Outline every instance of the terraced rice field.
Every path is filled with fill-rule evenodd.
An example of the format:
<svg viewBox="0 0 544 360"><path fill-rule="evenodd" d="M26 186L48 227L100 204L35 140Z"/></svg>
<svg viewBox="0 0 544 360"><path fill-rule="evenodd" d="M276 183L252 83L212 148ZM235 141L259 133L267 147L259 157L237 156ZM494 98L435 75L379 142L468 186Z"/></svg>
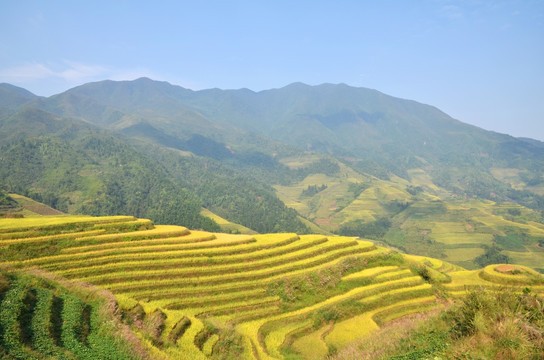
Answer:
<svg viewBox="0 0 544 360"><path fill-rule="evenodd" d="M442 307L443 301L437 297L437 283L455 296L459 296L469 287L479 286L494 289L501 285L524 287L530 286L537 291L544 291L542 276L528 268L491 267L474 272L463 271L459 267L436 259L398 254L369 242L347 237L296 234L238 235L193 231L177 226L155 226L148 221L127 217L102 218L54 216L37 218L0 220L0 251L3 269L14 273L36 268L77 284L87 283L114 294L126 320L144 345L156 358L189 359L214 358L226 352L239 359L281 359L288 354L291 358L310 359L324 357L333 349L340 349L359 339L389 321L408 314ZM18 333L9 333L10 323L0 328L0 347L35 355L43 346L54 351L61 344L81 352L91 351L92 345L73 335L80 325L65 323L66 331L59 329L55 338L42 331L37 319L23 324L24 316L15 321L23 327L35 326L36 341L27 341ZM50 295L38 288L32 314L44 313L41 305L52 301ZM86 303L66 300L64 304L77 313ZM0 306L0 311L7 312L10 307L7 294ZM6 347L7 341L16 341L12 347Z"/></svg>

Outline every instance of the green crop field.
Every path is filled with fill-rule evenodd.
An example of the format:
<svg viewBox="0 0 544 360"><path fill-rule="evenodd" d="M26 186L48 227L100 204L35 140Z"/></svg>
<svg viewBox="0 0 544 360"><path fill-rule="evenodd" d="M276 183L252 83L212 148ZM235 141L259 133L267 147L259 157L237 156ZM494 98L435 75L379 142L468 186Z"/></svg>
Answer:
<svg viewBox="0 0 544 360"><path fill-rule="evenodd" d="M535 293L544 292L544 277L528 267L515 265L492 265L479 270L468 271L442 259L402 254L367 241L344 236L281 234L233 234L193 231L180 226L154 225L150 221L127 217L96 217L55 215L0 220L0 357L8 359L208 359L319 359L347 347L396 319L412 314L443 308L450 298L461 297L468 288L479 287L495 290L502 286L514 287L520 291L530 286ZM467 236L467 244L486 243L489 239L464 223L444 221L431 223L429 230L446 244L452 236ZM482 248L452 248L447 258L455 262L464 261ZM403 198L404 193L393 187L371 193L385 199ZM527 224L528 231L537 232L543 230L537 225Z"/></svg>

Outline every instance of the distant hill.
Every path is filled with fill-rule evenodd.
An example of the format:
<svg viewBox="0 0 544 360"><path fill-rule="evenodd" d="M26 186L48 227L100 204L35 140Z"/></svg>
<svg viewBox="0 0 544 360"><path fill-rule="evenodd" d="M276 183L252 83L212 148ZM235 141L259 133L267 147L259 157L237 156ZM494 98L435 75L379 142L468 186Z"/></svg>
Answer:
<svg viewBox="0 0 544 360"><path fill-rule="evenodd" d="M22 105L32 99L37 98L37 96L30 92L24 89L10 84L4 83L0 83L0 107L3 107L11 109L16 108Z"/></svg>

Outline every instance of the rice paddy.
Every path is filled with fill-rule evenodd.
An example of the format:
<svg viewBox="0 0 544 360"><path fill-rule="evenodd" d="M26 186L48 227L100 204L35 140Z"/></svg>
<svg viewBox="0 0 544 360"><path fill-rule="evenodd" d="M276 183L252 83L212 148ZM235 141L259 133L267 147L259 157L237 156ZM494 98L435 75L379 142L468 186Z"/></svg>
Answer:
<svg viewBox="0 0 544 360"><path fill-rule="evenodd" d="M445 261L421 256L402 255L367 241L338 236L283 234L229 234L194 231L178 226L154 225L148 221L127 217L46 216L38 218L0 219L0 252L4 271L15 274L38 268L75 284L87 284L113 293L124 318L147 351L156 358L173 359L203 359L216 357L226 352L241 359L323 358L378 329L384 324L399 317L440 307L443 300L436 296L443 290L459 297L466 288L477 286L493 289L503 285L533 288L537 292L544 291L543 276L526 267L491 266L477 271L467 271ZM29 358L40 358L39 351L44 348L53 356L59 352L59 342L78 357L90 350L90 346L78 338L83 326L91 321L86 303L68 294L63 296L66 313L80 314L77 319L90 319L82 322L66 322L58 331L58 341L46 331L48 318L44 315L23 324L20 316L0 329L0 346L16 358L20 352ZM30 305L32 314L47 314L45 309L56 295L38 288ZM11 297L22 299L18 283L12 283L13 295L6 294L0 304L0 311L10 311ZM35 341L25 340L19 332L8 332L14 326L34 328ZM461 233L464 227L444 223L436 228L450 226ZM381 196L404 195L393 190ZM21 246L33 250L20 252Z"/></svg>

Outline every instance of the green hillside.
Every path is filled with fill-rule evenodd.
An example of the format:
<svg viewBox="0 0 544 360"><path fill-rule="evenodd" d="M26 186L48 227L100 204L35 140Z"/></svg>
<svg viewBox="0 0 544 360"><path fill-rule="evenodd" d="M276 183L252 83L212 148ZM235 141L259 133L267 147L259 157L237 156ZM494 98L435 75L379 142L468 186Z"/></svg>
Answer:
<svg viewBox="0 0 544 360"><path fill-rule="evenodd" d="M236 170L212 159L187 156L171 149L159 148L129 141L120 134L114 134L82 121L56 116L48 112L31 107L24 107L19 111L0 119L0 152L2 156L2 165L0 169L0 188L28 196L63 212L102 215L129 214L141 217L148 217L159 223L171 223L212 230L219 230L217 224L200 214L200 208L205 207L226 218L261 232L284 231L308 232L307 228L296 218L296 213L278 200L269 186L242 175L243 171Z"/></svg>
<svg viewBox="0 0 544 360"><path fill-rule="evenodd" d="M33 217L0 219L0 247L4 281L2 286L0 344L6 358L42 358L40 354L59 354L59 358L96 358L96 350L103 359L121 359L127 352L123 341L112 347L108 337L96 338L96 334L105 331L95 325L98 302L75 294L82 285L101 296L112 293L118 305L110 305L135 335L131 339L144 348L141 354L149 353L152 358L177 359L319 359L340 351L387 326L391 321L416 313L423 314L445 308L451 299L462 298L471 288L495 290L510 286L514 292L529 291L536 294L544 292L544 277L530 268L517 265L491 265L479 270L469 271L438 259L404 255L366 241L348 237L286 233L261 235L238 235L189 230L181 226L158 225L132 217L39 216ZM55 284L47 285L24 274L28 271L63 285L68 291ZM61 298L64 306L53 308L52 314L60 313L62 321L42 315Z"/></svg>

